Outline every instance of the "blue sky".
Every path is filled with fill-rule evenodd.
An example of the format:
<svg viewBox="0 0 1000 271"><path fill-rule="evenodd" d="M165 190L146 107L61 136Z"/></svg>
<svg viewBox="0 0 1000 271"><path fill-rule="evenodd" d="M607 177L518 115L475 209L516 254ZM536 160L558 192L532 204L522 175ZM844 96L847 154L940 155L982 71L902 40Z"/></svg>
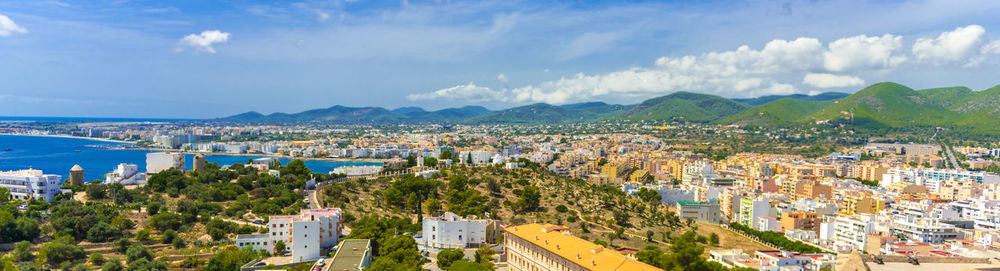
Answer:
<svg viewBox="0 0 1000 271"><path fill-rule="evenodd" d="M474 104L494 109L540 102L560 104L599 100L614 103L632 103L677 91L691 91L733 97L832 91L851 92L880 81L895 81L917 88L963 85L979 90L999 84L1000 34L999 1L683 1L661 2L623 1L310 1L273 3L269 1L38 1L0 1L0 115L43 116L210 118L245 112L295 112L334 105L395 107L416 106L433 109Z"/></svg>

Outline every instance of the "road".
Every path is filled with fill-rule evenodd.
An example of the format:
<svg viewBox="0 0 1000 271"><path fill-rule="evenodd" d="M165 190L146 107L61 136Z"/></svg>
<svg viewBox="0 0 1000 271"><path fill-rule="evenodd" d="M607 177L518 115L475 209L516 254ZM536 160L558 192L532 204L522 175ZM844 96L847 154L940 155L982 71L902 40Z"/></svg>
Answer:
<svg viewBox="0 0 1000 271"><path fill-rule="evenodd" d="M949 158L950 159L952 168L956 168L954 169L960 168L960 165L955 157L952 152L951 147L946 145L943 145Z"/></svg>

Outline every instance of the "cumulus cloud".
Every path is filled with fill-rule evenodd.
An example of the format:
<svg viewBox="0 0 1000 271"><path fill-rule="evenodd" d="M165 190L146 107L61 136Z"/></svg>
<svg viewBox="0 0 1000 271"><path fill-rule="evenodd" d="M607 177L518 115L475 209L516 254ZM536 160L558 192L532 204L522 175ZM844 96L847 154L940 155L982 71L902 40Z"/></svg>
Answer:
<svg viewBox="0 0 1000 271"><path fill-rule="evenodd" d="M824 62L823 66L827 71L839 72L862 68L873 69L886 69L895 68L907 59L899 53L903 47L902 40L902 36L897 36L889 34L884 34L886 35L869 37L865 35L860 35L852 37L840 39L832 42L828 45L828 49L823 55Z"/></svg>
<svg viewBox="0 0 1000 271"><path fill-rule="evenodd" d="M976 25L971 25L964 27L959 27L952 31L942 33L938 37L933 39L927 38L920 38L914 44L912 50L913 54L918 60L930 62L936 64L963 60L971 54L975 52L976 47L981 43L985 30L982 26Z"/></svg>
<svg viewBox="0 0 1000 271"><path fill-rule="evenodd" d="M451 99L468 101L473 102L504 101L508 99L503 91L495 91L486 87L478 86L473 82L466 84L438 90L430 93L414 94L409 95L405 98L412 101L432 100L441 99Z"/></svg>
<svg viewBox="0 0 1000 271"><path fill-rule="evenodd" d="M182 38L178 43L183 47L178 47L178 51L182 51L184 47L189 47L194 49L195 51L200 52L214 53L216 52L213 45L219 43L224 43L228 41L230 33L224 32L217 30L207 30L197 34L190 34Z"/></svg>
<svg viewBox="0 0 1000 271"><path fill-rule="evenodd" d="M322 10L318 10L318 8L315 12L318 18L316 18L320 21L325 21L329 19L330 18L330 14Z"/></svg>
<svg viewBox="0 0 1000 271"><path fill-rule="evenodd" d="M860 75L872 72L890 71L913 58L921 59L912 63L919 66L925 60L942 61L969 59L970 63L982 61L987 55L1000 54L1000 41L988 43L980 47L983 31L982 27L972 25L945 32L935 39L918 39L911 53L904 49L902 36L887 34L876 36L859 35L835 40L825 45L816 38L802 37L792 40L774 39L759 49L744 45L730 51L713 51L695 55L667 56L656 59L653 65L597 74L579 74L520 87L495 90L471 84L457 86L428 93L410 95L410 100L471 97L471 101L490 101L514 103L543 102L556 104L595 100L630 102L679 91L690 91L729 97L752 97L766 95L792 94L800 91L798 86L808 86L812 88L838 88L863 86L866 82ZM501 75L497 78L506 85L506 77Z"/></svg>
<svg viewBox="0 0 1000 271"><path fill-rule="evenodd" d="M16 33L24 34L28 32L25 28L18 25L12 20L8 17L0 13L0 36L6 37Z"/></svg>
<svg viewBox="0 0 1000 271"><path fill-rule="evenodd" d="M862 79L854 76L844 75L838 75L826 73L807 73L803 79L802 83L808 85L820 88L833 88L842 87L863 86L866 82Z"/></svg>
<svg viewBox="0 0 1000 271"><path fill-rule="evenodd" d="M497 80L505 84L509 83L509 79L508 78L505 74L502 73L497 76Z"/></svg>

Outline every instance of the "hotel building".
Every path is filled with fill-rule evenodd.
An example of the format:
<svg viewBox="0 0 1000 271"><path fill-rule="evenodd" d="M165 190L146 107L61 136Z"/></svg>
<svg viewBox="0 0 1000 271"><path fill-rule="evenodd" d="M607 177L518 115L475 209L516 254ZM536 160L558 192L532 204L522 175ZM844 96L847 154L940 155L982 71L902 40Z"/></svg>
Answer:
<svg viewBox="0 0 1000 271"><path fill-rule="evenodd" d="M271 216L267 225L269 233L261 235L241 235L236 238L236 245L242 248L246 247L273 252L275 244L279 241L283 241L291 254L294 262L300 262L319 259L321 248L332 247L338 243L342 228L342 211L338 208L331 208L327 209L304 209L299 215Z"/></svg>
<svg viewBox="0 0 1000 271"><path fill-rule="evenodd" d="M54 174L43 174L42 170L30 169L9 171L0 171L0 187L7 189L10 192L12 200L28 200L33 198L45 201L52 201L57 194L61 193L60 187L63 176Z"/></svg>

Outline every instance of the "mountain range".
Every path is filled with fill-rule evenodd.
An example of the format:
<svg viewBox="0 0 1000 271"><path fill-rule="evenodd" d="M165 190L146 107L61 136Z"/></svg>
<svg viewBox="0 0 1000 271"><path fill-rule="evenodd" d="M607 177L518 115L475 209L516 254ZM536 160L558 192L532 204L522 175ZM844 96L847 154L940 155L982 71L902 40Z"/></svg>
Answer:
<svg viewBox="0 0 1000 271"><path fill-rule="evenodd" d="M917 90L892 82L883 82L866 87L852 94L829 92L813 95L773 95L747 99L730 99L713 95L685 92L678 92L646 100L636 105L624 105L595 102L561 105L540 103L494 111L478 106L469 106L430 111L417 107L404 107L390 110L379 107L354 107L336 106L291 114L277 113L266 115L250 112L219 119L214 121L273 123L281 122L356 123L445 123L468 124L545 124L590 122L612 120L657 121L675 121L777 127L827 122L848 124L870 128L928 126L965 126L981 129L1000 130L1000 86L978 92L966 87L951 87Z"/></svg>

